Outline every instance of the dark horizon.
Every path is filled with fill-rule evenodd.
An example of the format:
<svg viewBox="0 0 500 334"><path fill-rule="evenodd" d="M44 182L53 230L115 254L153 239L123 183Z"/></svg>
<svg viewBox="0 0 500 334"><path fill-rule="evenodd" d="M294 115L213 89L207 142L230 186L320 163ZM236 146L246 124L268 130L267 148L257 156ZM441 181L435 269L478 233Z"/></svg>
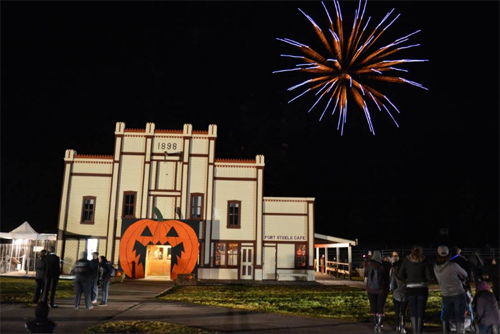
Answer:
<svg viewBox="0 0 500 334"><path fill-rule="evenodd" d="M157 129L182 129L184 123L192 124L194 130L207 130L209 123L218 125L216 158L254 159L257 154L265 155L264 196L315 197L315 232L359 241L361 245L380 241L388 244L439 243L443 239L438 230L448 227L450 244L499 246L499 31L490 27L492 22L498 23L499 2L495 1L467 2L368 1L366 11L372 18L371 28L393 8L402 15L384 34L385 44L414 31L421 29L410 41L421 45L401 55L407 58L430 59L425 63L407 64L405 76L428 87L428 91L409 85L380 85L381 89L397 106L401 113L394 113L399 129L387 114L370 107L376 135L370 134L363 112L350 104L343 137L337 129L337 116L319 120L322 109L307 112L315 100L308 98L286 103L296 95L286 89L301 82L305 77L291 73L271 73L287 67L287 61L279 54L293 52L294 48L275 39L284 38L316 44L310 22L296 9L300 8L321 25L328 19L320 2L24 2L3 2L2 27L2 232L7 232L27 221L40 233L57 230L65 149L74 149L80 154L109 155L113 153L115 123L124 121L127 128L144 128L147 122L154 122ZM350 23L358 2L341 2L344 19Z"/></svg>

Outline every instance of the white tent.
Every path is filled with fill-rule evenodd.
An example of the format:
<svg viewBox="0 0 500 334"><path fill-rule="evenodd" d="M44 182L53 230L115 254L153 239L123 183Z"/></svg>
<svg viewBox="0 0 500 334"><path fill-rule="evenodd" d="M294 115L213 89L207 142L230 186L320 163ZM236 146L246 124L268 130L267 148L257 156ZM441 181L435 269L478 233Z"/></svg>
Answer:
<svg viewBox="0 0 500 334"><path fill-rule="evenodd" d="M8 251L2 247L2 255L0 261L2 264L0 267L0 272L11 272L12 264L16 264L16 269L19 265L21 267L17 269L23 271L26 267L26 274L27 276L30 265L30 256L33 256L34 264L33 269L36 264L36 256L32 255L42 249L44 247L33 247L33 253L32 252L32 246L40 244L38 240L42 243L46 243L57 239L57 234L41 234L36 232L26 220L25 222L18 227L8 233L4 232L0 232L0 238L7 239L12 239L12 244L10 245L10 255L7 253ZM14 249L17 255L14 256Z"/></svg>
<svg viewBox="0 0 500 334"><path fill-rule="evenodd" d="M56 234L40 234L35 231L27 221L26 221L15 229L7 233L3 232L0 232L0 238L9 239L16 239L39 240L56 240Z"/></svg>

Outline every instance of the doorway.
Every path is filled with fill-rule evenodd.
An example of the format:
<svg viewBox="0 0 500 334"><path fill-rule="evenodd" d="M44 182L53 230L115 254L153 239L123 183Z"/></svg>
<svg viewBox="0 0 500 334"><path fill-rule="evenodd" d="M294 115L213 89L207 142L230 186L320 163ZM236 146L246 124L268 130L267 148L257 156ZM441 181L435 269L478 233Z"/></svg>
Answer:
<svg viewBox="0 0 500 334"><path fill-rule="evenodd" d="M241 262L240 279L249 279L247 280L253 279L253 247L241 247Z"/></svg>
<svg viewBox="0 0 500 334"><path fill-rule="evenodd" d="M86 247L87 257L88 260L92 260L92 253L94 252L98 252L98 239L87 239L87 243ZM79 257L79 254L78 255Z"/></svg>
<svg viewBox="0 0 500 334"><path fill-rule="evenodd" d="M147 247L146 266L145 277L159 277L166 278L170 279L171 269L171 246L157 245L148 245Z"/></svg>

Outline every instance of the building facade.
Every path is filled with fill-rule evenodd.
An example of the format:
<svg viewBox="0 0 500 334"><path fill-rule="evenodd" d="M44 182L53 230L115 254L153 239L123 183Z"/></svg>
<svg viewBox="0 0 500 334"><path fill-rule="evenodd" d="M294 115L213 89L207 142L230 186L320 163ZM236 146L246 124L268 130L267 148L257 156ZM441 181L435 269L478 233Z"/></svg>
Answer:
<svg viewBox="0 0 500 334"><path fill-rule="evenodd" d="M314 198L281 198L264 196L264 156L258 155L252 160L216 159L217 125L209 125L208 131L193 131L191 124L185 124L183 130L157 130L154 123L147 123L145 129L127 129L124 122L117 122L113 154L104 156L77 154L76 150L66 150L64 160L65 164L58 227L57 250L63 261L63 272L68 273L82 250L97 251L118 266L125 267L124 248L119 246L126 233L128 239L134 226L138 228L139 221L155 218L154 207L160 211L165 221L172 220L191 226L198 237L195 272L198 279L292 280L300 277L314 281ZM141 257L135 248L129 249L134 266L143 264L142 276L172 276L174 264L187 250L175 255L176 239L162 239L155 237L150 225L142 223L141 231L137 232L145 250ZM176 231L168 231L174 223L165 223L166 234L177 235ZM137 272L128 276L139 278Z"/></svg>

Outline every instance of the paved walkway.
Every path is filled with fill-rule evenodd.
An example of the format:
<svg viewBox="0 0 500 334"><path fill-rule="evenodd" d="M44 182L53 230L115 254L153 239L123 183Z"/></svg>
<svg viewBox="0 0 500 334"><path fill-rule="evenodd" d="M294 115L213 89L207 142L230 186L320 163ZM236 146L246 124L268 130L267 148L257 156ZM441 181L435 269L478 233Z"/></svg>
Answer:
<svg viewBox="0 0 500 334"><path fill-rule="evenodd" d="M122 283L112 284L110 288L110 299L107 307L100 307L96 306L91 310L82 309L74 311L72 298L57 299L58 308L51 309L49 317L58 324L55 333L80 333L87 328L103 322L125 320L147 320L164 321L181 325L196 327L213 332L237 333L241 332L248 333L373 333L372 326L368 323L356 323L330 319L323 319L310 317L290 316L236 309L157 300L154 297L172 287L174 282L162 280L140 279L142 280L126 280ZM3 304L0 308L0 333L27 333L23 323L34 318L34 306L14 304ZM302 284L348 285L363 286L362 282L335 279L327 276L323 277L319 274L317 282L292 282ZM385 333L394 333L393 328L385 328Z"/></svg>

